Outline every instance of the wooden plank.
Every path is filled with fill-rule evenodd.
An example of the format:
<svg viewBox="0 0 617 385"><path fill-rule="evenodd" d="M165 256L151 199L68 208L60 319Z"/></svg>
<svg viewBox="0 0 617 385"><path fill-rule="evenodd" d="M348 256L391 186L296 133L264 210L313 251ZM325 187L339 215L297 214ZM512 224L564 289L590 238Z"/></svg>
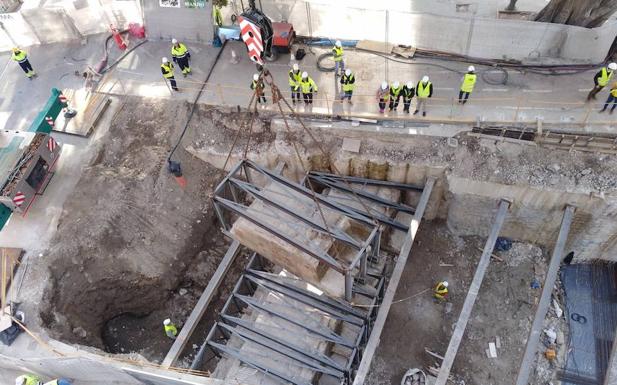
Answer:
<svg viewBox="0 0 617 385"><path fill-rule="evenodd" d="M426 183L414 215L411 221L408 232L402 247L395 266L378 313L354 380L353 385L362 385L364 382L370 368L371 363L377 347L380 341L380 337L383 329L399 283L413 244L433 188L436 179L430 177Z"/></svg>
<svg viewBox="0 0 617 385"><path fill-rule="evenodd" d="M236 257L240 249L240 243L237 241L233 241L203 293L185 323L162 363L163 368L170 368L178 358L184 349L197 325L203 316L212 299L216 293L223 279Z"/></svg>

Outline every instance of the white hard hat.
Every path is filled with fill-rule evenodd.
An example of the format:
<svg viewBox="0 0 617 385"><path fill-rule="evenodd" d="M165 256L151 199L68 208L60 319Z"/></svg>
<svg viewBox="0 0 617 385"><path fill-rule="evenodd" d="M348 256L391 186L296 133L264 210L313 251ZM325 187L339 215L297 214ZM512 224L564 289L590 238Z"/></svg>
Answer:
<svg viewBox="0 0 617 385"><path fill-rule="evenodd" d="M427 83L429 81L429 77L427 76L423 76L422 81L423 83Z"/></svg>
<svg viewBox="0 0 617 385"><path fill-rule="evenodd" d="M409 81L406 85L408 89L414 88L413 87L413 82Z"/></svg>
<svg viewBox="0 0 617 385"><path fill-rule="evenodd" d="M381 85L381 89L383 89L384 90L388 88L388 83L385 81L383 81Z"/></svg>
<svg viewBox="0 0 617 385"><path fill-rule="evenodd" d="M25 376L21 375L22 376L18 376L15 380L15 385L24 385L26 383L26 379Z"/></svg>
<svg viewBox="0 0 617 385"><path fill-rule="evenodd" d="M167 57L163 57L162 59L162 63L168 63L168 58Z"/></svg>
<svg viewBox="0 0 617 385"><path fill-rule="evenodd" d="M613 63L615 62L611 63L608 66L609 69L613 70L617 70L617 63Z"/></svg>
<svg viewBox="0 0 617 385"><path fill-rule="evenodd" d="M442 282L442 283L444 287L448 287L449 285L450 284L446 281Z"/></svg>
<svg viewBox="0 0 617 385"><path fill-rule="evenodd" d="M468 67L468 71L470 72L474 72L475 71L475 67L472 65Z"/></svg>
<svg viewBox="0 0 617 385"><path fill-rule="evenodd" d="M341 47L342 45L341 41L339 40L338 39L335 43L335 44L337 47Z"/></svg>
<svg viewBox="0 0 617 385"><path fill-rule="evenodd" d="M172 44L174 44L174 45L178 43L178 42L174 37L172 40Z"/></svg>
<svg viewBox="0 0 617 385"><path fill-rule="evenodd" d="M394 89L395 88L398 88L400 85L401 84L397 81L396 80L393 84Z"/></svg>
<svg viewBox="0 0 617 385"><path fill-rule="evenodd" d="M293 63L293 69L294 71L298 71L299 70L299 66L296 62L294 65Z"/></svg>
<svg viewBox="0 0 617 385"><path fill-rule="evenodd" d="M253 80L257 81L259 78L259 74L254 74L253 76Z"/></svg>
<svg viewBox="0 0 617 385"><path fill-rule="evenodd" d="M171 324L171 320L168 318L169 319L165 319L163 322L163 324L167 326L167 325Z"/></svg>
<svg viewBox="0 0 617 385"><path fill-rule="evenodd" d="M349 68L345 70L345 74L346 76L350 76L352 72Z"/></svg>
<svg viewBox="0 0 617 385"><path fill-rule="evenodd" d="M302 78L308 78L308 74L306 71L302 73Z"/></svg>

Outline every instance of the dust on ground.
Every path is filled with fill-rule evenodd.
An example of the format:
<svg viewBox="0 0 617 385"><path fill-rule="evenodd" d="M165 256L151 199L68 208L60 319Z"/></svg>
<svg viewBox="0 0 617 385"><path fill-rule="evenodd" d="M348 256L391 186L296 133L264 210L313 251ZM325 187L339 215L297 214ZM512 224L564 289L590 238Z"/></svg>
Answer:
<svg viewBox="0 0 617 385"><path fill-rule="evenodd" d="M409 298L392 305L367 381L371 385L398 385L404 373L411 368L420 368L429 374L428 367L439 367L441 360L427 353L425 348L442 357L445 353L482 251L486 239L478 237L457 237L450 232L443 221L423 222L398 288L394 301ZM529 287L534 278L540 279L545 272L546 261L541 249L527 244L515 243L510 251L495 254L504 261L492 259L486 274L452 370L451 374L456 383L484 385L514 382L535 309L535 303L542 290ZM432 291L422 292L441 280L447 280L450 285L449 304L437 303L432 297ZM491 359L486 356L489 341L493 343L498 335L501 343L497 358Z"/></svg>
<svg viewBox="0 0 617 385"><path fill-rule="evenodd" d="M52 337L67 342L85 345L120 353L137 352L152 360L160 360L172 344L163 331L162 321L169 317L181 326L226 251L227 243L218 229L209 196L222 176L221 172L192 157L180 145L173 158L181 161L183 173L188 183L184 190L167 171L167 155L178 137L187 116L189 103L128 97L106 134L94 146L96 151L72 194L68 199L55 236L38 269L49 267L40 314L42 326L48 329ZM190 129L197 129L213 122L199 115L193 119ZM238 270L244 265L239 261Z"/></svg>

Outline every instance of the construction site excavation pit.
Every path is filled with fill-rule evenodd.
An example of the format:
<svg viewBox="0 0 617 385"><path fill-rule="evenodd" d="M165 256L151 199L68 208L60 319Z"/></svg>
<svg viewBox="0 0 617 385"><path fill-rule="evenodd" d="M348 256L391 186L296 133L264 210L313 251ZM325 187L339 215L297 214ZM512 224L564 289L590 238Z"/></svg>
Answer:
<svg viewBox="0 0 617 385"><path fill-rule="evenodd" d="M190 106L186 103L128 98L108 131L101 135L60 220L55 238L28 276L33 285L23 285L24 307L39 315L31 328L57 339L115 355L130 354L130 358L208 372L217 379L242 379L243 383L278 383L317 384L352 383L360 374L367 384L398 384L407 369L416 367L430 373L446 353L478 266L489 246L489 262L450 373L453 378L468 383L494 383L505 374L515 382L566 208L575 207L563 253L573 252L572 264L599 260L614 261L617 249L617 222L614 218L617 159L614 155L550 149L530 144L504 142L460 133L454 138L404 134L368 124L305 119L304 125L260 112L249 129L249 113L199 105L174 158L180 160L187 185L183 189L166 169L168 152L177 139ZM200 316L192 320L202 295L235 242L242 246ZM191 330L181 347L165 336L162 321L169 317L182 329L191 318ZM497 236L510 244L503 252L486 243L500 209L507 206ZM432 292L436 282L450 281L450 294L446 302L434 302ZM414 243L408 256L401 255L412 228ZM489 344L495 345L497 357L486 357ZM559 279L553 296L561 300ZM544 371L542 381L554 375ZM37 302L47 304L35 312Z"/></svg>

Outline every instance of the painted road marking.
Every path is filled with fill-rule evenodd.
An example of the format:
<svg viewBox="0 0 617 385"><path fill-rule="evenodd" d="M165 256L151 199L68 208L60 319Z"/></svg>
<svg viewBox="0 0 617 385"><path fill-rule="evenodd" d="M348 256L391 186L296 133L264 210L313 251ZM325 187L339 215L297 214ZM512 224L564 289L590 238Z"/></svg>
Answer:
<svg viewBox="0 0 617 385"><path fill-rule="evenodd" d="M523 89L523 93L550 93L554 91L552 90L529 90L525 89L524 91Z"/></svg>
<svg viewBox="0 0 617 385"><path fill-rule="evenodd" d="M507 92L510 90L506 89L501 89L489 88L486 88L481 90L481 91L486 92Z"/></svg>

